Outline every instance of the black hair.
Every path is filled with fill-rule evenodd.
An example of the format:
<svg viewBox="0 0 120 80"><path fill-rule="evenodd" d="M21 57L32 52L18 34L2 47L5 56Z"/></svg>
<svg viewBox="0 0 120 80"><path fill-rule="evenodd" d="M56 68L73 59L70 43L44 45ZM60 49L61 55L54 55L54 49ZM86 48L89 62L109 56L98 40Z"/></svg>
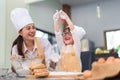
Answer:
<svg viewBox="0 0 120 80"><path fill-rule="evenodd" d="M70 28L68 27L65 27L63 30L63 34L67 29L70 33Z"/></svg>
<svg viewBox="0 0 120 80"><path fill-rule="evenodd" d="M23 42L23 38L20 34L15 40L13 43L12 47L12 49L14 45L17 45L18 54L24 57L23 51L22 48ZM12 55L12 50L11 53Z"/></svg>

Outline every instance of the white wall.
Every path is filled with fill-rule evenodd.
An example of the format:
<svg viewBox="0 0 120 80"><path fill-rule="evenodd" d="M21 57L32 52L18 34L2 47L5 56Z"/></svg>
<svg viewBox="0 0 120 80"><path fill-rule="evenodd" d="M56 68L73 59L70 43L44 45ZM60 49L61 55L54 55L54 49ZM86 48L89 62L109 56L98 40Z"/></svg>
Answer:
<svg viewBox="0 0 120 80"><path fill-rule="evenodd" d="M71 14L72 12L72 19L75 24L79 26L81 26L85 29L87 33L86 37L91 40L94 41L96 47L104 47L104 30L119 29L120 29L120 0L101 0L103 1L98 0L101 2L99 2L101 10L101 18L99 19L97 18L96 11L96 7L98 3L98 2L91 3L84 5L71 7L73 8L70 10L72 10Z"/></svg>
<svg viewBox="0 0 120 80"><path fill-rule="evenodd" d="M55 1L57 0L47 0L45 1L41 1L38 3L34 3L29 5L29 9L34 22L35 22L36 27L43 30L53 33L54 33L53 20L53 15L57 9L60 10L61 9L61 5L57 2Z"/></svg>
<svg viewBox="0 0 120 80"><path fill-rule="evenodd" d="M5 60L5 31L6 27L5 23L6 17L6 0L0 0L0 38L1 36L0 41L0 67L4 67L5 65L4 66Z"/></svg>
<svg viewBox="0 0 120 80"><path fill-rule="evenodd" d="M4 47L5 51L3 54L5 54L5 59L4 57L5 61L4 65L7 67L11 66L10 65L10 60L11 48L13 41L13 39L14 41L17 36L17 32L15 28L10 19L10 13L12 9L19 7L26 7L25 2L24 4L24 0L6 0L6 6L5 4L6 8L5 11L6 9L5 15L6 13L5 17L6 21L5 19L5 27L4 25L5 29L4 33L5 37L5 41L4 39L5 43L6 44L2 44L5 45L5 49Z"/></svg>
<svg viewBox="0 0 120 80"><path fill-rule="evenodd" d="M16 31L11 23L10 18L10 12L13 8L18 7L23 7L24 2L21 0L16 0L18 1L14 0L10 1L11 0L1 0L0 3L0 38L1 36L0 45L1 45L0 48L0 67L9 67L10 65L10 58L11 46L13 41L17 34L16 35Z"/></svg>

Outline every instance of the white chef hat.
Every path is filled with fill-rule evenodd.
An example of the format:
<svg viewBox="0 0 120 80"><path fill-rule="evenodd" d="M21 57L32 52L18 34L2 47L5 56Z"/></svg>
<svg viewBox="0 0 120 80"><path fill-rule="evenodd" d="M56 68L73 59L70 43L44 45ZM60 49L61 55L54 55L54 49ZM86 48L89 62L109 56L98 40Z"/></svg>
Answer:
<svg viewBox="0 0 120 80"><path fill-rule="evenodd" d="M28 10L24 8L15 8L15 9L11 11L11 19L17 31L17 32L21 30L22 28L28 24L33 23L32 19L29 13L28 14Z"/></svg>

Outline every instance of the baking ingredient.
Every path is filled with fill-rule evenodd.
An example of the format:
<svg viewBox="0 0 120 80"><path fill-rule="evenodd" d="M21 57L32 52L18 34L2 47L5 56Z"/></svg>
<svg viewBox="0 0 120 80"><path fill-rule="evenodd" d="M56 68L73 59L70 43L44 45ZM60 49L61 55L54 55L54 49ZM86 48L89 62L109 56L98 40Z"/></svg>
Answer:
<svg viewBox="0 0 120 80"><path fill-rule="evenodd" d="M98 63L105 63L105 59L103 58L99 58L98 61Z"/></svg>
<svg viewBox="0 0 120 80"><path fill-rule="evenodd" d="M85 70L83 73L84 78L87 78L92 77L92 72L89 70Z"/></svg>

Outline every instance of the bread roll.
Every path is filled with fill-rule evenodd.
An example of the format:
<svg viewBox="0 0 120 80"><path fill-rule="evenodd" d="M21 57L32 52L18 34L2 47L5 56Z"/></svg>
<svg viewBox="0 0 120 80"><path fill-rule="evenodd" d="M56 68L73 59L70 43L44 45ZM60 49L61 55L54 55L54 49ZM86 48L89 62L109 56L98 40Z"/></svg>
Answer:
<svg viewBox="0 0 120 80"><path fill-rule="evenodd" d="M44 64L40 62L36 62L38 63L31 64L29 68L31 71L32 75L25 76L28 78L33 78L46 77L49 75L49 71L48 70Z"/></svg>
<svg viewBox="0 0 120 80"><path fill-rule="evenodd" d="M33 73L37 73L48 72L48 69L46 68L42 68L44 69L35 69L34 68Z"/></svg>
<svg viewBox="0 0 120 80"><path fill-rule="evenodd" d="M41 69L46 67L44 64L39 62L40 63L35 63L30 65L29 69L31 70L36 69Z"/></svg>
<svg viewBox="0 0 120 80"><path fill-rule="evenodd" d="M36 73L34 74L37 78L42 77L47 77L49 74L48 70L47 72Z"/></svg>

